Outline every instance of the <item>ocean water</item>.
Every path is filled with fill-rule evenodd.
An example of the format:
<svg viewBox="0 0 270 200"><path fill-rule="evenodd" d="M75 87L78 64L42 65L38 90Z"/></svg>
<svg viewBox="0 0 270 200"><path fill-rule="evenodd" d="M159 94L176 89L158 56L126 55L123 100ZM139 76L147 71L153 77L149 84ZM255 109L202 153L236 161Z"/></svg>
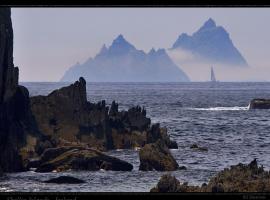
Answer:
<svg viewBox="0 0 270 200"><path fill-rule="evenodd" d="M268 170L270 169L270 110L248 110L248 104L252 98L270 98L270 83L221 83L213 84L205 81L204 83L87 83L87 96L89 101L96 102L104 99L108 105L114 100L119 103L119 109L127 109L133 106L140 105L146 108L148 117L150 117L153 123L159 122L162 126L166 126L172 139L177 141L179 148L171 150L180 166L186 166L187 170L170 172L182 182L187 182L191 185L200 185L207 181L219 171L225 168L240 163L248 163L255 158ZM135 168L130 172L117 172L100 170L96 172L79 172L51 173L36 173L32 171L20 173L12 173L0 181L0 191L62 192L148 192L158 181L161 175L168 172L142 172L138 170L139 164L138 151L132 150L115 150L107 153L132 163ZM29 89L30 95L46 95L53 90L69 84L70 83L20 83ZM64 174L69 175L86 180L86 184L70 185L45 184L41 181ZM190 149L193 142L203 147L207 147L209 151L203 152Z"/></svg>

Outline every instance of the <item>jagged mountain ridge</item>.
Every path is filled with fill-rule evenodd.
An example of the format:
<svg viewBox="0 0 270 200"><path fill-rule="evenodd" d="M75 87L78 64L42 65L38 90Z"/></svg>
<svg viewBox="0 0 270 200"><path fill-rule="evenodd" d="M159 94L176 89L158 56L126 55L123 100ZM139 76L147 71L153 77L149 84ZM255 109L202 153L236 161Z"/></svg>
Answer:
<svg viewBox="0 0 270 200"><path fill-rule="evenodd" d="M168 82L189 81L189 77L171 60L164 49L157 49L159 50L152 49L148 54L141 50L138 50L123 37L123 35L119 35L112 43L110 47L103 46L100 51L93 59L89 58L85 63L81 64L78 63L70 68L64 75L60 81L73 81L82 76L88 81L97 82Z"/></svg>
<svg viewBox="0 0 270 200"><path fill-rule="evenodd" d="M232 41L228 32L221 26L217 26L213 19L209 18L198 31L194 33L190 36L185 33L182 33L175 42L170 50L178 50L176 49L186 50L194 55L194 59L198 59L200 61L207 61L229 65L248 66L247 62L245 59L234 45Z"/></svg>

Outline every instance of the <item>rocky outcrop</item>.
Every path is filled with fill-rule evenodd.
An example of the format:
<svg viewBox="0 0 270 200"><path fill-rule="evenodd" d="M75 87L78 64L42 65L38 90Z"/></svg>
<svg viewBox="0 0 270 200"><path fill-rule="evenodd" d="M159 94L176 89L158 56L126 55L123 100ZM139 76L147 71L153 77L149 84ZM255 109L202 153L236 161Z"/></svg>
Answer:
<svg viewBox="0 0 270 200"><path fill-rule="evenodd" d="M163 140L169 148L177 148L177 144L169 139L166 128L162 128L157 124L151 125L151 120L146 117L146 110L138 106L137 107L133 107L126 111L119 111L117 103L113 101L110 107L106 105L105 101L94 103L87 101L86 92L86 81L81 77L79 80L69 86L54 91L47 96L39 96L31 97L31 107L40 129L48 137L53 138L54 146L73 145L81 144L104 151L111 149L129 149L138 147L142 147L147 143L151 143L156 141L159 139Z"/></svg>
<svg viewBox="0 0 270 200"><path fill-rule="evenodd" d="M166 174L162 176L159 181L156 187L151 189L150 192L162 192L160 193L169 192L177 192L180 185L179 179L178 181L175 177L176 176L171 176L170 174Z"/></svg>
<svg viewBox="0 0 270 200"><path fill-rule="evenodd" d="M30 103L28 90L24 87L18 85L18 79L19 71L17 67L14 67L13 60L13 32L11 18L11 12L10 8L0 8L0 165L4 172L24 171L24 160L35 153L35 149L38 139L39 132L30 108Z"/></svg>
<svg viewBox="0 0 270 200"><path fill-rule="evenodd" d="M147 133L146 138L146 143L153 143L159 140L160 139L169 147L167 148L174 149L178 149L178 146L176 142L171 140L168 134L167 133L167 129L162 127L163 128L161 128L159 123L155 123L157 124L153 124L150 129Z"/></svg>
<svg viewBox="0 0 270 200"><path fill-rule="evenodd" d="M157 185L157 186L151 189L151 192L270 192L270 171L264 171L263 166L258 166L255 158L252 162L246 165L241 163L237 165L231 166L230 169L226 168L217 174L217 175L210 179L208 184L203 183L201 187L197 186L190 186L186 183L181 185L179 181L174 177L170 175L166 175L162 176Z"/></svg>
<svg viewBox="0 0 270 200"><path fill-rule="evenodd" d="M146 171L154 170L161 171L170 171L177 170L179 166L178 165L178 164L172 155L166 144L163 141L159 140L155 143L146 144L139 152L139 156L140 162L139 170Z"/></svg>
<svg viewBox="0 0 270 200"><path fill-rule="evenodd" d="M78 171L81 170L96 171L102 169L106 170L119 171L131 171L134 167L130 164L117 158L112 157L104 154L99 151L92 149L79 146L75 147L74 146L70 147L53 148L45 150L40 159L39 164L35 172L50 172L54 171L59 172L63 171L72 170Z"/></svg>
<svg viewBox="0 0 270 200"><path fill-rule="evenodd" d="M215 177L210 180L207 186L207 191L217 192L221 191L228 192L270 192L270 171L264 171L263 166L258 166L255 158L252 162L246 165L241 163L237 165L229 167L231 169L226 168L222 171L218 173Z"/></svg>
<svg viewBox="0 0 270 200"><path fill-rule="evenodd" d="M195 144L193 144L189 147L194 150L203 151L208 151L208 148L204 147L201 147L194 143Z"/></svg>
<svg viewBox="0 0 270 200"><path fill-rule="evenodd" d="M205 186L204 184L201 188L197 186L188 186L188 183L186 182L182 184L181 185L180 181L175 178L176 177L169 174L164 174L160 179L156 187L153 188L149 191L152 192L167 193L186 192L203 192L204 188L205 190Z"/></svg>
<svg viewBox="0 0 270 200"><path fill-rule="evenodd" d="M43 182L48 183L64 184L79 184L84 183L86 182L82 180L74 177L68 176L61 176L59 177L50 179L46 181Z"/></svg>
<svg viewBox="0 0 270 200"><path fill-rule="evenodd" d="M270 99L254 99L250 102L249 107L249 109L270 109Z"/></svg>

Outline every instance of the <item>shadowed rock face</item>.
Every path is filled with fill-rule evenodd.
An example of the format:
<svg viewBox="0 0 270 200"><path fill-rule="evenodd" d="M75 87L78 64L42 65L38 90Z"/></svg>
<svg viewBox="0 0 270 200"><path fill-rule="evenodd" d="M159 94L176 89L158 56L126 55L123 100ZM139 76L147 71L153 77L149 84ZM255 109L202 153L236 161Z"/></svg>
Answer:
<svg viewBox="0 0 270 200"><path fill-rule="evenodd" d="M154 142L160 139L164 140L167 145L172 148L177 148L177 144L169 139L166 129L160 128L159 124L151 125L151 120L146 117L146 110L138 106L137 107L133 107L126 111L118 111L118 104L113 101L110 108L104 101L96 103L87 102L86 91L86 82L82 77L79 80L69 86L54 91L47 96L39 96L31 97L31 108L40 129L43 133L57 141L55 146L71 145L75 145L79 144L84 145L101 150L118 149L127 149L144 146L147 143Z"/></svg>
<svg viewBox="0 0 270 200"><path fill-rule="evenodd" d="M249 107L249 109L270 109L270 99L254 99L250 102Z"/></svg>
<svg viewBox="0 0 270 200"><path fill-rule="evenodd" d="M0 168L0 177L4 176L3 175L3 172L1 166Z"/></svg>
<svg viewBox="0 0 270 200"><path fill-rule="evenodd" d="M201 187L197 186L190 186L186 183L182 184L174 177L168 174L161 177L156 187L152 188L150 192L270 192L270 171L264 171L263 167L258 167L256 159L255 158L252 162L246 165L241 163L237 165L231 166L230 169L226 168L220 172L215 176L211 178L208 184L203 184Z"/></svg>
<svg viewBox="0 0 270 200"><path fill-rule="evenodd" d="M14 67L13 60L13 33L10 8L0 8L0 165L4 172L11 172L24 170L24 159L35 153L35 148L37 141L37 136L39 133L34 119L31 113L29 95L28 90L24 87L18 85L18 77L19 71L17 67Z"/></svg>
<svg viewBox="0 0 270 200"><path fill-rule="evenodd" d="M81 170L96 171L102 169L106 170L121 171L131 171L134 167L130 164L117 158L112 157L93 149L81 147L82 146L76 146L78 147L72 146L74 147L65 147L46 149L42 155L36 170L36 172L50 172L55 171L59 172L68 170L72 169L73 170Z"/></svg>
<svg viewBox="0 0 270 200"><path fill-rule="evenodd" d="M160 140L159 140L155 143L146 144L139 152L140 163L139 170L146 171L156 170L159 171L170 171L177 170L179 166L178 165L176 161L171 154L170 150L168 148L164 142Z"/></svg>

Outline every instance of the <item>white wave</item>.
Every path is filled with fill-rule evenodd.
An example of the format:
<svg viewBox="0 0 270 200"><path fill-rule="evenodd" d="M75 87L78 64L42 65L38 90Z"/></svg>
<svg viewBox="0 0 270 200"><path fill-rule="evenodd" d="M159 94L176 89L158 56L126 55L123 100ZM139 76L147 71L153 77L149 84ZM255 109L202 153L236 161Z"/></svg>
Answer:
<svg viewBox="0 0 270 200"><path fill-rule="evenodd" d="M233 107L218 107L202 108L189 108L192 110L197 110L212 111L234 111L245 110L249 110L249 107L248 106L244 107L235 106Z"/></svg>

